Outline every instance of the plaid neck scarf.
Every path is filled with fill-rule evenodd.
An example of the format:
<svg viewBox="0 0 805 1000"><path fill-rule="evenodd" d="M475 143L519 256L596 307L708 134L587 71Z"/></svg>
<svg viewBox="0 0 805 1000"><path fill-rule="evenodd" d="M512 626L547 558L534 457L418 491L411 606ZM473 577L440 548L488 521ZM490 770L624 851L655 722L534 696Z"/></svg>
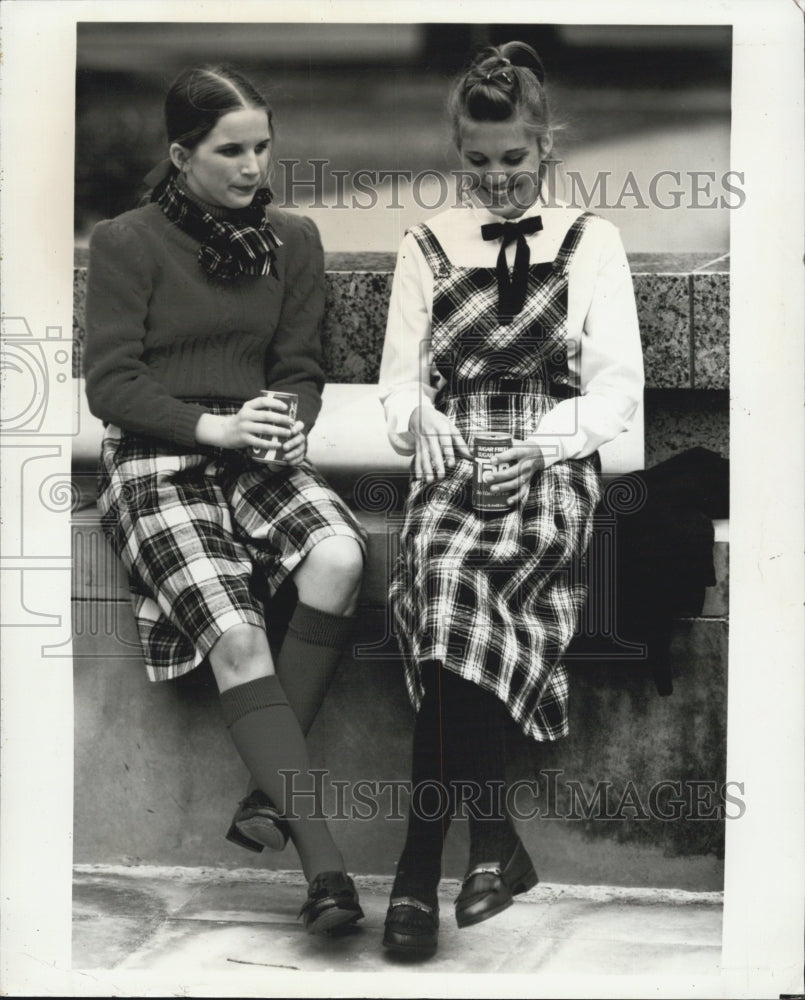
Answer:
<svg viewBox="0 0 805 1000"><path fill-rule="evenodd" d="M269 189L259 189L249 207L231 212L229 219L217 219L186 195L177 184L176 178L172 178L156 200L169 220L202 244L198 254L199 263L208 276L230 281L242 275L269 275L278 278L275 263L275 249L282 245L265 216L264 207L272 200Z"/></svg>

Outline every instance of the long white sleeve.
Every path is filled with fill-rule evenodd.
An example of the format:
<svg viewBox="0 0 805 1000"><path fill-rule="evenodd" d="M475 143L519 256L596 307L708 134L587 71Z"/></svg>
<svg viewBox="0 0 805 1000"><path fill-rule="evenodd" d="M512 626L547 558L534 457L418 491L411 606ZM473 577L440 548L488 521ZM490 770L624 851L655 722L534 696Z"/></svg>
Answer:
<svg viewBox="0 0 805 1000"><path fill-rule="evenodd" d="M618 230L611 223L599 218L590 220L568 270L567 366L582 395L561 401L543 417L533 439L543 449L547 466L556 461L587 456L628 428L643 392L643 360L631 274ZM390 442L400 454L413 454L413 439L407 429L414 407L431 405L437 392L431 387L430 346L431 318L434 284L432 272L415 238L408 233L402 243L394 275L380 375L380 396L384 405ZM451 209L427 222L454 266L494 268L499 248L498 241L482 241L480 225L495 218L483 209ZM564 207L533 206L543 216L543 231L528 237L532 263L552 261L578 212ZM514 243L507 250L509 265L513 264Z"/></svg>
<svg viewBox="0 0 805 1000"><path fill-rule="evenodd" d="M433 290L432 273L413 236L407 234L402 242L393 278L386 332L379 377L380 398L385 410L389 441L399 454L414 454L413 437L408 430L411 415L416 406L431 406L437 391L430 385L431 353L430 349L431 309Z"/></svg>
<svg viewBox="0 0 805 1000"><path fill-rule="evenodd" d="M575 275L571 263L569 298L572 306L590 302L583 320L576 362L579 371L581 396L564 400L542 418L535 438L544 451L547 465L559 460L585 457L628 428L641 397L644 383L642 351L631 274L619 234L612 225L597 220L592 224L600 227L604 238L599 245L598 264L594 274ZM574 283L579 282L581 293L592 278L590 294L575 295Z"/></svg>

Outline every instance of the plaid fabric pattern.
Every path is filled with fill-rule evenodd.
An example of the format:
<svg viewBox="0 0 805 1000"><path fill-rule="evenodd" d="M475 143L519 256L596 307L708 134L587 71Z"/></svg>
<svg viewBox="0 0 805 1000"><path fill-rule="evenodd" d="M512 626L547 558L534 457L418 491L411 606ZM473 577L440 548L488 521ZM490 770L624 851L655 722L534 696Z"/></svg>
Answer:
<svg viewBox="0 0 805 1000"><path fill-rule="evenodd" d="M199 263L209 276L230 280L242 274L277 276L274 251L282 244L267 219L264 206L271 201L271 193L266 187L257 191L251 204L247 208L232 212L232 221L217 219L205 211L182 192L173 177L166 185L157 199L166 217L202 244L198 255Z"/></svg>
<svg viewBox="0 0 805 1000"><path fill-rule="evenodd" d="M366 552L366 533L346 506L310 464L273 470L253 462L244 454L211 449L177 454L155 441L108 427L104 437L99 478L99 506L104 533L129 573L131 596L149 680L174 679L199 665L221 633L243 622L265 627L262 597L272 594L320 540L337 535L355 538ZM213 412L234 412L219 404Z"/></svg>
<svg viewBox="0 0 805 1000"><path fill-rule="evenodd" d="M414 480L410 486L390 593L410 698L417 708L422 696L421 663L432 658L501 699L524 733L535 740L554 740L567 734L568 680L562 660L587 595L580 567L591 536L593 512L600 496L600 462L596 454L584 459L558 462L534 478L526 503L504 515L477 514L472 507L472 462L462 459L444 479L431 483ZM572 225L554 262L529 268L529 292L523 310L506 326L497 321L497 285L494 269L453 267L432 232L424 224L412 230L435 275L431 341L434 365L445 381L435 405L453 419L471 447L478 432L505 431L520 439L534 433L542 416L562 398L579 395L567 365L566 324L569 263L592 216L587 212Z"/></svg>

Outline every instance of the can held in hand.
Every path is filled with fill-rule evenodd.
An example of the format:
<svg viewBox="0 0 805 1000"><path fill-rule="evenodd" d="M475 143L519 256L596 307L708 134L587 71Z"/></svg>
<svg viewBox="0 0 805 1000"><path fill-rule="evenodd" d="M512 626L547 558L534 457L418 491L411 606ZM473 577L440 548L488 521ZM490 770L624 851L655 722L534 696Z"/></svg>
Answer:
<svg viewBox="0 0 805 1000"><path fill-rule="evenodd" d="M476 511L497 513L509 511L513 508L506 501L507 493L491 493L489 484L484 481L484 473L508 468L508 464L493 465L490 460L496 455L512 447L513 439L511 433L487 432L475 435L473 446L473 455L474 463L472 497L473 506Z"/></svg>
<svg viewBox="0 0 805 1000"><path fill-rule="evenodd" d="M252 446L250 450L252 458L256 461L266 463L284 463L285 459L282 449L283 440L275 436L263 436L267 446L260 448ZM291 418L292 422L296 420L298 404L298 395L294 393L270 390L261 390L260 395L266 397L277 399L286 404L287 408L287 415Z"/></svg>

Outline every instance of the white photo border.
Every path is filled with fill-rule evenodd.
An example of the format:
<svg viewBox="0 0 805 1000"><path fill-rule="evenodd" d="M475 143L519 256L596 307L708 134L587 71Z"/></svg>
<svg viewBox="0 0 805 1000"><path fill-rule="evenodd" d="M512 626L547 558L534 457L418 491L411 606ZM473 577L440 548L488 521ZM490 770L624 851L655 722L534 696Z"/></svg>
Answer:
<svg viewBox="0 0 805 1000"><path fill-rule="evenodd" d="M803 992L803 707L805 703L803 587L803 396L805 296L802 268L803 174L803 12L794 0L687 0L598 3L593 0L528 0L494 8L484 2L296 2L212 2L9 0L2 5L2 277L4 317L25 317L36 340L54 340L72 330L74 88L77 21L414 21L733 24L732 169L744 172L745 204L733 213L731 231L731 468L729 668L727 777L744 785L745 816L727 824L723 967L721 977L565 977L433 975L287 974L272 970L269 995L265 975L237 971L196 981L190 969L174 982L156 981L146 973L79 974L70 968L73 732L71 660L42 656L42 642L70 641L70 514L55 499L28 550L22 546L26 496L69 480L71 399L65 395L65 427L46 427L34 443L3 440L2 711L2 959L0 988L5 995L82 996L166 995L215 996L395 996L772 997ZM47 636L35 625L45 601Z"/></svg>

